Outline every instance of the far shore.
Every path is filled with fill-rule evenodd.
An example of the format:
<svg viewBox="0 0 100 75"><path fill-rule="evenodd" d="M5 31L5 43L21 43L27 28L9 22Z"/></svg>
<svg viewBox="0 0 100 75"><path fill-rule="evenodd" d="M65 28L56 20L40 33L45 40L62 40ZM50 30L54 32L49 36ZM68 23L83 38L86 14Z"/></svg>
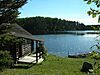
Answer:
<svg viewBox="0 0 100 75"><path fill-rule="evenodd" d="M42 32L37 34L37 33L32 34L35 35L43 35L56 34L68 34L79 35L92 34L100 34L100 31L95 30L97 31L93 30L70 30L68 31L53 31L45 33ZM89 31L90 31L90 32L89 33Z"/></svg>

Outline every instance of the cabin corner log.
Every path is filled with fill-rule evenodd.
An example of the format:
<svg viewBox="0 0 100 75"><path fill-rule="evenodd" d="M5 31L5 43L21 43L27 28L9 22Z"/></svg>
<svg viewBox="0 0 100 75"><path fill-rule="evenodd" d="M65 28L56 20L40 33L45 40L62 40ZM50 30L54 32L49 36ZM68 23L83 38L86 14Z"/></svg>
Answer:
<svg viewBox="0 0 100 75"><path fill-rule="evenodd" d="M20 26L18 24L14 23L15 24L6 23L2 23L0 26L3 26L1 27L6 26L12 26L12 27L8 32L7 34L17 37L18 37L19 40L21 38L23 42L17 43L17 42L15 43L11 42L9 43L5 43L3 47L1 42L0 45L1 45L0 49L2 50L6 50L10 51L12 57L13 57L15 64L18 62L19 58L26 56L30 54L34 51L36 50L36 62L38 62L39 52L38 48L39 46L39 42L44 42L44 40L42 39L35 38L35 37ZM36 46L35 44L36 42Z"/></svg>

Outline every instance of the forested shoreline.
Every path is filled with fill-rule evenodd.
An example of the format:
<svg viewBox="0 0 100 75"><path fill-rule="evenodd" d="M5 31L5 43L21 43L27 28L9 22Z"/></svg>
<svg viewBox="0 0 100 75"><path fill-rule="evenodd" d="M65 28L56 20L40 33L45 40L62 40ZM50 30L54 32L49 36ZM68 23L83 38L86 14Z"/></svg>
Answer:
<svg viewBox="0 0 100 75"><path fill-rule="evenodd" d="M80 23L75 21L70 21L63 19L56 18L44 17L36 16L38 17L33 17L21 18L17 18L16 23L17 23L21 26L28 31L33 34L51 34L64 33L64 31L73 30L93 30L95 26L97 29L99 26L100 25L94 26L96 25L87 25L89 26L82 24L84 23Z"/></svg>

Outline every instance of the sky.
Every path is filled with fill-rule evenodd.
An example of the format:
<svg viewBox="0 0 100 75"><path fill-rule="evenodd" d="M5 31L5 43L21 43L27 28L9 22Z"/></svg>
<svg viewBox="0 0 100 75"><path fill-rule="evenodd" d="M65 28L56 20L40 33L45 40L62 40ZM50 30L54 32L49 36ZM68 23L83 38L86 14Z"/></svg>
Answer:
<svg viewBox="0 0 100 75"><path fill-rule="evenodd" d="M85 25L98 24L98 22L97 18L93 18L90 16L88 16L87 11L91 10L90 9L90 7L96 8L95 7L95 5L91 5L85 4L87 3L82 0L28 0L28 3L26 4L21 8L18 10L22 13L18 16L22 18L25 17L23 18L27 17L31 17L40 16L44 17L59 18L67 20L76 21L77 21L81 23L84 23Z"/></svg>

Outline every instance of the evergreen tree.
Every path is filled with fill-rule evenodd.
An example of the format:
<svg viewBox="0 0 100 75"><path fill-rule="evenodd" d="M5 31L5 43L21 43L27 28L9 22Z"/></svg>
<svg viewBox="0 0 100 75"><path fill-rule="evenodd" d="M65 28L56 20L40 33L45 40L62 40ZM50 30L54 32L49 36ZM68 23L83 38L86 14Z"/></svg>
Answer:
<svg viewBox="0 0 100 75"><path fill-rule="evenodd" d="M27 1L28 0L0 0L0 24L5 23L9 23L15 20L18 15L20 14L18 10L18 9L24 5Z"/></svg>
<svg viewBox="0 0 100 75"><path fill-rule="evenodd" d="M19 13L18 9L24 5L27 1L28 0L0 0L0 54L1 55L0 58L1 56L0 61L1 66L0 64L1 67L0 68L11 66L9 65L12 64L12 60L11 55L12 57L14 56L10 53L12 52L8 53L9 49L13 48L11 47L13 43L14 45L14 42L19 42L16 40L21 40L17 38L17 37L9 35L10 34L6 34L6 32L10 29L11 25L9 23L13 22L19 14ZM9 48L8 51L4 51L7 50L4 48L8 47ZM2 23L7 23L7 25L5 24L3 25ZM11 49L10 51L12 51Z"/></svg>

